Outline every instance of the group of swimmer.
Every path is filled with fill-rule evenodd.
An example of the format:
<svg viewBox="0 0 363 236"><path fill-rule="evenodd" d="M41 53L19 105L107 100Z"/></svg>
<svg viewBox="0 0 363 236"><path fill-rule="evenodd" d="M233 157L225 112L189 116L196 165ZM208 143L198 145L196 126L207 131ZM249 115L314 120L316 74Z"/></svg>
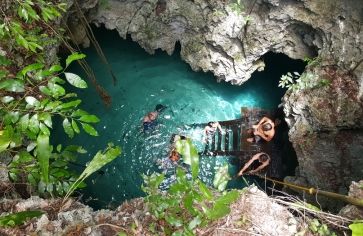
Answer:
<svg viewBox="0 0 363 236"><path fill-rule="evenodd" d="M247 128L247 132L251 137L247 138L246 141L251 143L268 142L272 140L275 134L275 128L281 122L277 119L274 121L269 118L265 116L259 122L248 129ZM270 156L267 153L261 152L252 156L251 158L243 167L238 173L237 176L241 176L245 174L254 174L266 168L269 164L271 160ZM156 127L157 123L157 118L162 111L168 107L158 104L153 111L144 116L143 121L143 128L144 132L152 129ZM214 134L217 130L223 134L225 134L222 129L220 124L216 121L210 122L205 127L203 131L203 142L208 144L208 139L214 136ZM181 135L177 135L173 134L171 141L171 147L169 157L170 161L175 164L179 161L180 157L179 153L176 151L175 144L177 140L181 139L182 140L187 138Z"/></svg>

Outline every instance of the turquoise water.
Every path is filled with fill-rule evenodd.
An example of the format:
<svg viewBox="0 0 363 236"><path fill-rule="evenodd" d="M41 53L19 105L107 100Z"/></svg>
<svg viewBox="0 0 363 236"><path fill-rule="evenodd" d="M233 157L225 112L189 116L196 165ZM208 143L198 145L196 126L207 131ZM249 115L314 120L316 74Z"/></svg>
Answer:
<svg viewBox="0 0 363 236"><path fill-rule="evenodd" d="M88 157L82 157L79 162L85 165L98 149L103 149L109 141L121 146L123 150L122 156L103 168L104 175L94 174L87 182L88 186L84 191L84 200L96 208L107 206L112 207L124 200L144 195L140 188L142 182L141 174L149 174L155 171L160 171L158 161L167 157L169 150L169 141L172 133L180 133L190 136L201 152L203 148L201 141L201 129L189 129L189 125L195 123L203 123L214 120L228 120L240 117L240 108L244 106L251 107L274 108L279 104L284 91L277 87L279 75L288 71L284 57L277 57L286 66L282 68L271 68L262 73L256 73L251 80L239 87L222 82L218 84L212 74L192 71L189 65L180 60L179 51L170 56L160 50L154 55L149 55L135 43L130 40L121 40L116 32L97 29L96 35L117 77L117 82L114 87L111 77L95 53L92 49L84 50L88 62L95 72L99 82L108 92L112 97L112 104L111 108L106 108L90 83L88 90L77 90L83 101L82 108L98 116L102 121L96 125L100 137L93 137L83 134L73 137L72 143L81 145L88 150ZM159 124L156 130L147 134L142 133L142 118L148 112L153 110L155 105L160 103L168 107L161 115L158 120ZM214 168L228 161L224 157L201 157L201 165L200 178L209 185L214 175ZM72 71L82 74L81 69L73 67ZM265 59L272 62L277 60L274 57Z"/></svg>

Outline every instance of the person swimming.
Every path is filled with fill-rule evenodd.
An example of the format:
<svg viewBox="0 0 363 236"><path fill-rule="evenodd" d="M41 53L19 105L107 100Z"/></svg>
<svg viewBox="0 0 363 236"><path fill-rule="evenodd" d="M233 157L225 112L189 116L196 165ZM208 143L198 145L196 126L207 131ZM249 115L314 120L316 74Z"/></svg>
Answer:
<svg viewBox="0 0 363 236"><path fill-rule="evenodd" d="M158 161L162 169L168 169L173 168L178 165L178 163L181 158L181 157L180 153L177 152L176 147L176 142L179 140L183 140L187 139L185 136L176 134L172 134L170 141L170 152L168 158L164 158L163 160Z"/></svg>
<svg viewBox="0 0 363 236"><path fill-rule="evenodd" d="M145 116L144 115L143 122L143 130L144 132L150 130L154 129L157 125L157 119L159 114L167 108L167 107L161 104L157 104L154 111L150 112Z"/></svg>

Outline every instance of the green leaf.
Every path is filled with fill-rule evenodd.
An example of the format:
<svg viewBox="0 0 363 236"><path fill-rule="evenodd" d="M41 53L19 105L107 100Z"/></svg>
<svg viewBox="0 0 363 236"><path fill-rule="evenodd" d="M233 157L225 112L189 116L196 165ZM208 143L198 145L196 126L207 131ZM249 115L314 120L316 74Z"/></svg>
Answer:
<svg viewBox="0 0 363 236"><path fill-rule="evenodd" d="M44 64L40 63L33 63L35 64L31 64L25 67L19 72L22 77L24 77L28 72L41 69L44 67Z"/></svg>
<svg viewBox="0 0 363 236"><path fill-rule="evenodd" d="M230 208L227 206L223 204L215 204L212 209L208 209L208 211L206 213L207 217L211 220L215 220L220 218L230 213Z"/></svg>
<svg viewBox="0 0 363 236"><path fill-rule="evenodd" d="M208 200L212 200L213 196L212 193L205 184L200 181L198 182L199 188L204 197Z"/></svg>
<svg viewBox="0 0 363 236"><path fill-rule="evenodd" d="M64 95L65 93L65 89L61 86L57 84L49 82L48 85L48 87L51 92L53 97L57 98Z"/></svg>
<svg viewBox="0 0 363 236"><path fill-rule="evenodd" d="M36 146L38 144L34 142L30 142L27 147L27 149L26 147L27 152L31 152Z"/></svg>
<svg viewBox="0 0 363 236"><path fill-rule="evenodd" d="M28 105L33 106L38 106L40 103L37 99L31 96L26 96L25 98L25 102L26 101Z"/></svg>
<svg viewBox="0 0 363 236"><path fill-rule="evenodd" d="M26 151L21 151L19 154L19 162L22 163L27 163L32 162L34 161L34 157L31 155ZM35 145L36 147L36 142Z"/></svg>
<svg viewBox="0 0 363 236"><path fill-rule="evenodd" d="M352 223L354 224L350 224L349 227L352 231L352 236L362 236L363 234L363 223Z"/></svg>
<svg viewBox="0 0 363 236"><path fill-rule="evenodd" d="M49 81L53 83L64 84L65 84L65 81L59 77L57 76L53 76L55 77L52 77Z"/></svg>
<svg viewBox="0 0 363 236"><path fill-rule="evenodd" d="M51 73L57 72L62 70L63 69L62 66L58 65L52 65L49 70Z"/></svg>
<svg viewBox="0 0 363 236"><path fill-rule="evenodd" d="M61 105L60 106L61 109L66 109L72 107L72 108L76 108L82 101L79 99L71 101L70 102L64 103Z"/></svg>
<svg viewBox="0 0 363 236"><path fill-rule="evenodd" d="M58 106L62 104L62 102L58 101L53 101L55 102L50 102L45 106L44 111L46 111L53 110L53 111L57 110Z"/></svg>
<svg viewBox="0 0 363 236"><path fill-rule="evenodd" d="M41 132L46 135L49 136L50 136L50 132L46 125L40 122L39 127Z"/></svg>
<svg viewBox="0 0 363 236"><path fill-rule="evenodd" d="M26 9L20 6L18 8L18 15L21 17L26 21L28 21L28 13Z"/></svg>
<svg viewBox="0 0 363 236"><path fill-rule="evenodd" d="M63 202L67 201L66 200L84 179L85 179L92 174L97 171L108 163L115 159L115 158L121 154L121 148L117 146L115 148L112 143L109 143L107 148L102 152L102 151L97 152L96 154L86 168L78 178L72 185L68 190Z"/></svg>
<svg viewBox="0 0 363 236"><path fill-rule="evenodd" d="M35 135L38 134L39 130L39 124L38 115L36 114L34 115L30 118L28 125L28 128L31 132L35 134Z"/></svg>
<svg viewBox="0 0 363 236"><path fill-rule="evenodd" d="M14 98L10 96L5 96L1 98L1 101L4 103L8 103L14 100Z"/></svg>
<svg viewBox="0 0 363 236"><path fill-rule="evenodd" d="M0 153L7 149L7 148L12 140L12 136L13 130L11 128L9 129L6 128L5 130L0 130Z"/></svg>
<svg viewBox="0 0 363 236"><path fill-rule="evenodd" d="M78 52L74 53L68 56L66 60L66 67L68 67L70 63L76 60L82 59L86 57L86 55L81 53L76 53Z"/></svg>
<svg viewBox="0 0 363 236"><path fill-rule="evenodd" d="M88 115L88 112L85 111L80 109L78 109L72 113L72 117L75 116L79 116Z"/></svg>
<svg viewBox="0 0 363 236"><path fill-rule="evenodd" d="M72 138L73 138L74 134L74 132L70 122L69 122L68 118L65 118L63 121L63 126L64 130L69 137Z"/></svg>
<svg viewBox="0 0 363 236"><path fill-rule="evenodd" d="M63 73L65 74L66 79L69 83L75 87L80 88L87 88L87 84L83 79L82 81L81 77L73 73L67 72Z"/></svg>
<svg viewBox="0 0 363 236"><path fill-rule="evenodd" d="M191 166L192 175L193 179L196 179L198 175L199 171L199 157L197 148L193 145L191 140L192 139L188 138L185 140L181 140L176 141L175 145L176 147L176 151L182 155L184 163L185 163Z"/></svg>
<svg viewBox="0 0 363 236"><path fill-rule="evenodd" d="M188 228L191 230L192 230L201 223L201 221L200 216L198 216L194 217L194 219L188 224Z"/></svg>
<svg viewBox="0 0 363 236"><path fill-rule="evenodd" d="M4 119L4 123L7 124L16 123L18 121L20 113L17 111L15 112L11 111L9 112L5 115L3 119Z"/></svg>
<svg viewBox="0 0 363 236"><path fill-rule="evenodd" d="M84 115L80 117L79 120L83 122L92 123L96 123L100 121L98 117L94 115Z"/></svg>
<svg viewBox="0 0 363 236"><path fill-rule="evenodd" d="M57 151L60 152L61 152L62 146L62 144L58 144L56 148Z"/></svg>
<svg viewBox="0 0 363 236"><path fill-rule="evenodd" d="M73 129L76 133L80 133L79 127L78 126L76 122L76 121L73 120L75 119L72 119L71 124Z"/></svg>
<svg viewBox="0 0 363 236"><path fill-rule="evenodd" d="M0 89L5 89L6 91L13 92L24 92L24 82L20 80L10 79L0 82Z"/></svg>
<svg viewBox="0 0 363 236"><path fill-rule="evenodd" d="M39 115L39 120L43 121L44 124L50 128L52 128L52 118L50 114L50 113L45 112L40 114Z"/></svg>
<svg viewBox="0 0 363 236"><path fill-rule="evenodd" d="M29 122L29 114L25 114L27 115L22 116L19 121L20 128L23 132L24 131L28 128Z"/></svg>
<svg viewBox="0 0 363 236"><path fill-rule="evenodd" d="M26 221L35 217L40 217L45 212L37 211L24 211L22 212L14 213L3 216L0 217L0 226L4 227L9 226L14 226L23 224Z"/></svg>
<svg viewBox="0 0 363 236"><path fill-rule="evenodd" d="M221 196L216 200L216 204L221 204L228 205L237 200L239 196L239 192L237 190L233 190L226 193L226 194Z"/></svg>
<svg viewBox="0 0 363 236"><path fill-rule="evenodd" d="M218 169L216 172L213 182L213 186L219 190L220 191L224 191L226 187L228 182L231 178L228 172L228 164L226 164L223 166L218 168Z"/></svg>
<svg viewBox="0 0 363 236"><path fill-rule="evenodd" d="M37 182L33 175L30 173L27 175L27 179L30 184L34 186L38 185L37 184Z"/></svg>
<svg viewBox="0 0 363 236"><path fill-rule="evenodd" d="M187 210L193 215L197 214L196 213L196 209L193 206L193 202L194 198L192 194L188 193L184 198L184 205Z"/></svg>
<svg viewBox="0 0 363 236"><path fill-rule="evenodd" d="M39 134L37 138L37 147L36 154L37 152L37 157L41 171L41 179L44 183L48 183L48 179L49 175L48 170L49 172L49 158L51 154L51 149L49 143L49 136L43 134Z"/></svg>
<svg viewBox="0 0 363 236"><path fill-rule="evenodd" d="M40 86L38 87L41 92L46 95L51 96L52 94L51 90L47 87L45 86Z"/></svg>
<svg viewBox="0 0 363 236"><path fill-rule="evenodd" d="M92 136L98 136L98 132L90 125L86 123L81 123L82 127L86 133L87 133Z"/></svg>
<svg viewBox="0 0 363 236"><path fill-rule="evenodd" d="M169 224L173 226L178 227L182 226L183 224L182 220L172 216L168 216L168 214L165 218L165 219Z"/></svg>
<svg viewBox="0 0 363 236"><path fill-rule="evenodd" d="M4 56L2 55L0 55L0 65L6 66L11 64L11 61Z"/></svg>

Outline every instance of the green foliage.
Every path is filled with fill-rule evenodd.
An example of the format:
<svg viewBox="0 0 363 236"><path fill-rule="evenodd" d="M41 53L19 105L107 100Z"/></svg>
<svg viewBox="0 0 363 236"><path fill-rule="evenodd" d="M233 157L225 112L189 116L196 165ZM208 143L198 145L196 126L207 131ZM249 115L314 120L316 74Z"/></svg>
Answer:
<svg viewBox="0 0 363 236"><path fill-rule="evenodd" d="M96 153L96 154L86 168L68 190L64 200L62 201L65 201L73 192L83 182L86 178L92 174L97 171L105 165L113 160L118 156L121 154L121 148L117 146L115 148L112 143L109 143L107 148L103 151L100 151Z"/></svg>
<svg viewBox="0 0 363 236"><path fill-rule="evenodd" d="M308 66L313 67L321 63L322 59L319 57L312 58L306 57L304 58L304 62L306 62Z"/></svg>
<svg viewBox="0 0 363 236"><path fill-rule="evenodd" d="M186 140L177 140L175 144L176 150L179 154L181 154L183 158L183 162L191 166L192 175L194 179L197 178L199 170L199 157L197 148L193 145L191 139L187 138Z"/></svg>
<svg viewBox="0 0 363 236"><path fill-rule="evenodd" d="M8 165L10 178L14 181L18 181L22 180L29 183L30 190L43 196L53 195L62 196L68 191L70 187L77 178L77 175L68 169L68 163L75 161L77 156L86 152L82 147L76 146L68 146L62 149L62 145L58 145L55 151L51 152L49 157L49 152L54 147L46 145L47 140L46 136L42 139L44 151L39 151L39 145L37 148L37 143L33 142L28 145L25 150L21 151L13 157L13 161ZM39 158L39 152L48 152L48 155ZM78 187L84 187L84 184ZM50 150L46 149L50 148Z"/></svg>
<svg viewBox="0 0 363 236"><path fill-rule="evenodd" d="M144 176L145 185L141 188L149 195L146 198L147 203L151 213L158 221L163 223L157 227L164 232L170 232L179 233L182 235L194 235L193 230L198 226L205 226L211 221L222 217L228 214L230 211L229 205L239 197L239 194L237 190L233 190L217 197L213 193L204 183L197 179L193 181L187 179L184 170L178 167L176 176L177 176L175 183L171 185L167 193L161 193L158 188L158 187L164 179L164 175L160 174L154 174L150 176Z"/></svg>
<svg viewBox="0 0 363 236"><path fill-rule="evenodd" d="M82 102L77 98L77 94L66 91L65 86L67 82L74 87L82 89L87 88L87 84L80 76L65 71L72 62L85 58L85 54L75 53L68 56L65 62L65 67L58 63L56 57L53 63L44 59L50 57L49 52L44 49L61 41L62 30L58 30L58 19L65 10L67 5L66 1L24 0L17 0L10 3L1 3L0 20L0 47L3 51L0 56L0 155L5 154L13 158L8 167L10 177L14 182L29 183L30 194L38 194L45 196L64 195L70 190L75 191L73 186L78 177L68 169L69 162L74 162L78 155L86 152L83 148L76 146L70 146L63 148L59 144L55 150L49 142L49 138L53 130L53 122L55 118L62 120L64 132L71 138L83 131L92 136L99 135L93 125L99 121L98 117L79 108ZM85 185L77 181L77 188Z"/></svg>
<svg viewBox="0 0 363 236"><path fill-rule="evenodd" d="M6 215L7 216L1 216L0 219L0 226L3 227L12 227L23 224L26 221L35 217L40 217L45 212L37 211L22 211L24 212L20 212Z"/></svg>
<svg viewBox="0 0 363 236"><path fill-rule="evenodd" d="M352 231L352 236L359 236L363 235L363 225L362 221L358 222L357 222L349 225L349 227Z"/></svg>
<svg viewBox="0 0 363 236"><path fill-rule="evenodd" d="M289 71L286 75L282 75L280 79L278 87L285 88L294 92L298 92L307 89L311 89L319 87L328 86L330 83L330 81L325 79L317 79L315 75L310 72L305 72L301 75L297 72L293 72L293 74L292 75Z"/></svg>
<svg viewBox="0 0 363 236"><path fill-rule="evenodd" d="M181 153L185 163L191 164L192 176L192 180L187 179L185 171L181 168L177 168L176 173L176 182L172 184L166 194L159 191L159 186L166 177L162 174L155 173L150 176L143 176L145 184L142 187L143 191L148 194L146 201L151 213L159 224L151 226L149 230L153 232L156 227L168 235L194 235L194 229L199 226L205 226L211 221L227 215L230 211L229 205L239 197L238 191L234 190L217 196L202 182L197 178L199 170L199 158L196 149L190 140L182 140L176 143L177 151Z"/></svg>
<svg viewBox="0 0 363 236"><path fill-rule="evenodd" d="M292 75L289 71L286 75L282 75L279 82L279 87L286 88L289 90L296 92L306 89L310 89L327 86L330 85L330 81L326 79L319 79L310 72L306 71L308 72L304 72L301 76L298 72L293 72L293 74ZM318 57L312 59L306 57L304 60L310 68L317 66L320 62L321 64L321 59L322 58Z"/></svg>
<svg viewBox="0 0 363 236"><path fill-rule="evenodd" d="M326 224L321 224L318 219L313 219L313 220L309 222L309 228L313 233L318 235L321 236L336 236L336 233L330 230Z"/></svg>
<svg viewBox="0 0 363 236"><path fill-rule="evenodd" d="M213 182L213 186L219 190L220 191L224 191L226 187L228 182L231 178L228 172L228 164L225 164L225 165L219 168L216 173Z"/></svg>

